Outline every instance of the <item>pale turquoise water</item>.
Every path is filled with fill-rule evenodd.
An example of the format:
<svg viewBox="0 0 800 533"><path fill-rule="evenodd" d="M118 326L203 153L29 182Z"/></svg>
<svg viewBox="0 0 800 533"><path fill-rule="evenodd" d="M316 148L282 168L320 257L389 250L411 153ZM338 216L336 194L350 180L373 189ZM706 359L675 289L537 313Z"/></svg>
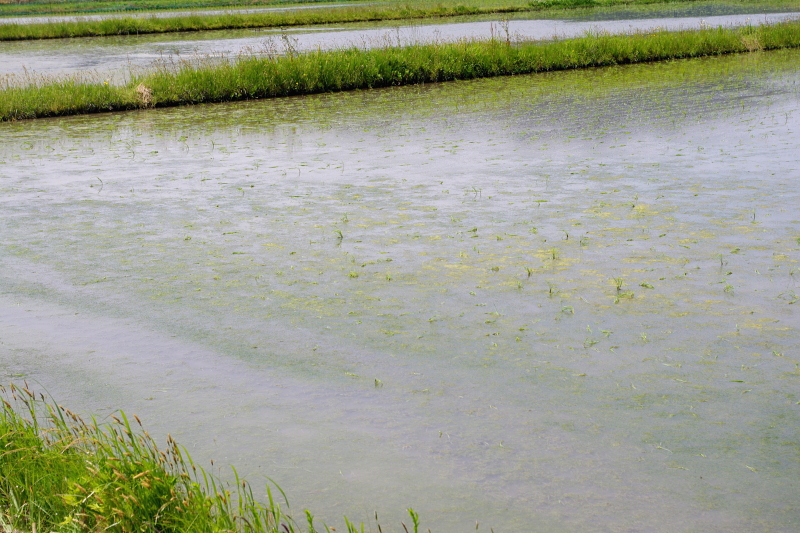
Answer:
<svg viewBox="0 0 800 533"><path fill-rule="evenodd" d="M233 104L1 124L0 142L0 372L36 380L65 404L102 415L120 407L143 418L154 434L173 433L202 463L231 464L256 481L262 473L281 483L296 510L308 507L333 526L343 513L360 522L379 512L384 531L397 531L407 506L421 512L424 527L437 532L479 531L796 531L798 527L800 335L796 304L800 272L798 51L666 63Z"/></svg>

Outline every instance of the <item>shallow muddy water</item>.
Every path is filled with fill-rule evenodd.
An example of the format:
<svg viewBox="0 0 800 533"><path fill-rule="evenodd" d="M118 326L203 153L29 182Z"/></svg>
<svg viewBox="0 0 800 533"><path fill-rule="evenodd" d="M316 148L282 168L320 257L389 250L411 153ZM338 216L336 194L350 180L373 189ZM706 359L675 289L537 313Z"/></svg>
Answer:
<svg viewBox="0 0 800 533"><path fill-rule="evenodd" d="M727 15L658 16L658 12L649 11L651 18L633 18L633 10L607 12L607 20L559 20L516 17L508 21L508 34L496 17L466 18L458 22L399 25L380 23L309 27L292 29L244 30L115 37L6 42L0 42L0 86L25 84L45 76L75 75L88 79L124 82L132 75L156 68L171 68L176 62L205 60L210 57L226 60L240 55L285 53L288 49L303 51L357 47L364 48L456 41L462 39L510 39L522 41L579 37L591 32L605 32L619 34L655 30L672 30L766 24L799 17L800 13L735 14Z"/></svg>
<svg viewBox="0 0 800 533"><path fill-rule="evenodd" d="M797 309L800 272L800 136L800 52L778 52L275 100L0 124L0 367L4 380L26 378L45 387L63 404L104 415L120 407L143 418L153 434L172 433L201 463L232 464L256 483L268 475L285 488L295 511L308 507L323 521L340 526L340 515L367 522L378 511L384 531L402 531L403 509L413 507L433 532L493 531L793 532L800 528L796 481L800 478L800 329Z"/></svg>

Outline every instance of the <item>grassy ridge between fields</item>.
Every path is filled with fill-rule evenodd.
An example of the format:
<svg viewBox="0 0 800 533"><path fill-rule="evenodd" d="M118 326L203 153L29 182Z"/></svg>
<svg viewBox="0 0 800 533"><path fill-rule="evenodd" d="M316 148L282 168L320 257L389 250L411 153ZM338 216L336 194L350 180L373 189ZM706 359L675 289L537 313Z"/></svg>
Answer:
<svg viewBox="0 0 800 533"><path fill-rule="evenodd" d="M0 89L0 117L2 121L78 114L310 94L563 70L796 47L800 47L800 20L772 25L628 35L590 35L582 38L552 42L515 44L497 40L424 45L396 48L336 50L268 57L241 57L235 62L203 66L184 65L172 70L165 69L136 78L123 87L67 80Z"/></svg>
<svg viewBox="0 0 800 533"><path fill-rule="evenodd" d="M235 29L291 27L323 24L407 20L468 15L498 14L622 5L646 5L662 3L691 2L698 0L596 0L531 0L528 4L512 0L505 3L449 4L357 5L350 7L338 7L294 10L281 12L205 14L197 13L184 16L159 18L153 17L118 17L100 20L57 21L31 24L0 24L0 41L8 41L164 33Z"/></svg>
<svg viewBox="0 0 800 533"><path fill-rule="evenodd" d="M224 483L195 464L186 451L168 436L166 449L161 450L143 428L134 428L124 413L112 417L113 423L101 425L94 419L88 423L67 409L36 395L25 386L0 387L3 406L0 410L0 531L33 531L67 533L256 533L315 533L330 530L325 526L315 529L312 515L306 511L302 527L284 513L267 485L265 505L256 501L251 485L234 473L235 483ZM418 531L418 515L409 509L414 532ZM344 519L348 533L356 533L355 525Z"/></svg>

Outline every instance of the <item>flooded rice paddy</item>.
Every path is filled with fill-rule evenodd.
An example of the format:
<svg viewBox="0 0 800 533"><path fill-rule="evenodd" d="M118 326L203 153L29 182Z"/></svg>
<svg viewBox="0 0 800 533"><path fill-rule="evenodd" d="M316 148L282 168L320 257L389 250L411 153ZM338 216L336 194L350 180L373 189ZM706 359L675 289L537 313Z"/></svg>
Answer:
<svg viewBox="0 0 800 533"><path fill-rule="evenodd" d="M649 9L647 18L636 17L636 12L627 8L607 11L605 20L589 19L538 19L519 16L502 23L497 17L465 17L457 22L398 24L388 25L384 22L310 27L290 29L240 30L10 42L0 42L0 85L20 85L46 77L71 75L86 79L123 83L133 75L159 68L171 69L182 63L236 58L240 55L282 54L288 51L300 51L397 46L436 42L450 42L466 39L508 39L523 41L571 38L599 32L618 34L641 32L768 24L798 18L800 13L744 13L706 16L701 9L683 12L672 9L660 11ZM705 11L713 14L719 9L710 5Z"/></svg>
<svg viewBox="0 0 800 533"><path fill-rule="evenodd" d="M0 372L4 380L25 378L47 388L61 403L103 416L121 407L142 417L153 434L172 433L202 463L231 464L256 484L267 475L284 487L295 511L308 507L325 522L339 526L341 514L373 525L376 510L385 531L398 531L406 507L421 512L423 527L438 532L493 531L791 532L800 529L797 495L800 476L800 303L800 188L800 52L777 52L328 95L0 124Z"/></svg>

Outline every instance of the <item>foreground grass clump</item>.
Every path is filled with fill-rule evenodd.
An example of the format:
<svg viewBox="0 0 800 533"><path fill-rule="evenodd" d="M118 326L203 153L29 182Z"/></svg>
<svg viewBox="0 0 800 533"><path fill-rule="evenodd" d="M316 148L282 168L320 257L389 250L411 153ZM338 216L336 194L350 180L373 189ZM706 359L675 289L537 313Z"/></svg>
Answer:
<svg viewBox="0 0 800 533"><path fill-rule="evenodd" d="M83 532L141 533L148 532L170 533L235 532L293 533L301 530L273 499L267 486L268 504L262 505L255 500L251 486L237 476L235 485L224 484L193 463L187 452L168 436L166 449L161 450L144 429L134 429L123 412L111 424L101 425L93 418L89 424L65 408L47 401L43 395L36 396L27 386L12 386L0 388L3 405L0 411L0 531ZM309 533L315 532L312 515L306 512ZM345 519L349 530L355 531L354 526Z"/></svg>
<svg viewBox="0 0 800 533"><path fill-rule="evenodd" d="M364 50L354 49L265 57L241 57L235 62L202 66L185 64L176 69L166 69L134 79L128 85L120 87L66 80L0 90L0 120L10 120L120 110L286 96L478 78L695 57L795 47L800 47L800 21L755 27L706 29L702 30L629 35L592 35L581 38L554 42L514 44L504 41L465 41L449 44L437 44Z"/></svg>

